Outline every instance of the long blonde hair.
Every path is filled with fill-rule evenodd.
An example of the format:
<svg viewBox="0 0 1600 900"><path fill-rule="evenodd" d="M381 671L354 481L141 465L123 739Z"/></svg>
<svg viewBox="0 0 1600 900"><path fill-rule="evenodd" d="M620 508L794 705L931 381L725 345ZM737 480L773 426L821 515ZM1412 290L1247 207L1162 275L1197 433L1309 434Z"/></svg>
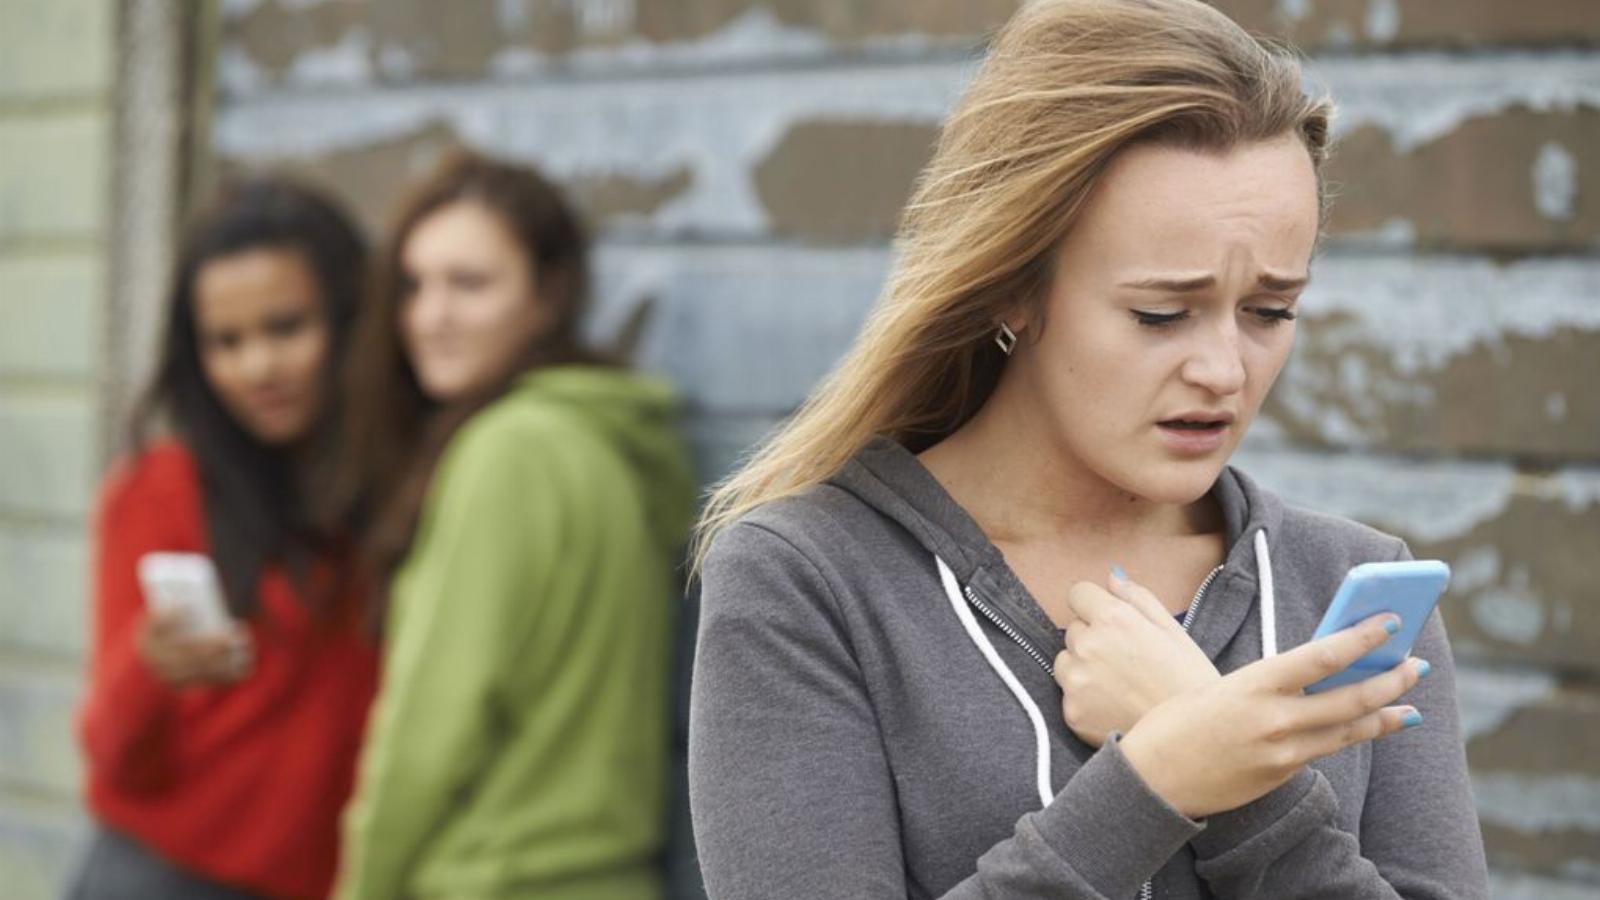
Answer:
<svg viewBox="0 0 1600 900"><path fill-rule="evenodd" d="M1005 358L992 340L1001 318L1045 296L1053 254L1113 157L1131 144L1153 142L1212 152L1291 133L1300 136L1320 174L1328 147L1331 104L1303 94L1299 62L1291 51L1263 43L1199 0L1036 0L1022 8L997 35L988 57L951 115L904 213L895 246L897 259L883 294L850 352L793 416L736 472L713 490L697 530L693 559L697 570L715 534L759 505L802 491L831 477L876 435L888 436L916 451L936 443L964 424L991 394Z"/></svg>

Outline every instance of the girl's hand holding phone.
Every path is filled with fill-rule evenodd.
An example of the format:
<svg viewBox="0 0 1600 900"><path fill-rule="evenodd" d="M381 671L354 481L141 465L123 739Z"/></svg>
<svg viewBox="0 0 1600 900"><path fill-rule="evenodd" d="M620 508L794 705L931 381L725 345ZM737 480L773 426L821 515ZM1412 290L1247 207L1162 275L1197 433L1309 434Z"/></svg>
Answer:
<svg viewBox="0 0 1600 900"><path fill-rule="evenodd" d="M232 684L247 676L251 668L253 652L249 631L235 624L223 632L196 634L182 609L148 614L138 628L137 641L139 654L152 673L169 686L178 687Z"/></svg>
<svg viewBox="0 0 1600 900"><path fill-rule="evenodd" d="M1072 586L1067 595L1066 647L1055 659L1055 678L1063 693L1062 713L1067 725L1087 744L1098 747L1112 731L1127 732L1154 707L1181 693L1210 684L1221 677L1210 660L1154 595L1136 582L1112 575L1108 590L1084 581Z"/></svg>
<svg viewBox="0 0 1600 900"><path fill-rule="evenodd" d="M1340 672L1400 631L1399 617L1382 613L1352 627L1242 668L1201 687L1172 698L1151 709L1123 738L1120 746L1129 763L1151 789L1186 817L1199 818L1245 805L1289 780L1307 762L1352 746L1422 723L1415 708L1389 705L1410 689L1428 670L1427 663L1413 658L1357 683L1310 695L1302 693L1307 686Z"/></svg>

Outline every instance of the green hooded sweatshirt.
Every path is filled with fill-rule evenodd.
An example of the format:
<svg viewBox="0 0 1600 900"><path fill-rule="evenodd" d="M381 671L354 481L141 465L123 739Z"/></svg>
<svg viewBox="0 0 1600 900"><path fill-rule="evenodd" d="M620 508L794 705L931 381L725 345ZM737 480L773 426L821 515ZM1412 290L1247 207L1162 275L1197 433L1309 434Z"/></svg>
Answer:
<svg viewBox="0 0 1600 900"><path fill-rule="evenodd" d="M670 758L669 672L677 594L673 570L694 512L695 485L686 451L674 427L677 405L670 387L649 377L619 369L570 365L533 371L464 425L449 444L433 476L412 550L394 579L385 641L383 685L371 715L354 799L346 814L344 857L336 896L342 900L538 897L619 900L659 897Z"/></svg>

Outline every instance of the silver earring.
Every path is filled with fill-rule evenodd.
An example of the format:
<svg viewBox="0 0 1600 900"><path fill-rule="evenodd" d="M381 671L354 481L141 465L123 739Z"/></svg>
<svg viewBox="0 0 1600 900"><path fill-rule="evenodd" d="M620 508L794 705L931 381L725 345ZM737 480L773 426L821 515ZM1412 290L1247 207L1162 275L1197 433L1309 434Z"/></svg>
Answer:
<svg viewBox="0 0 1600 900"><path fill-rule="evenodd" d="M994 338L995 343L1007 356L1011 355L1017 343L1017 336L1007 324L1002 322Z"/></svg>

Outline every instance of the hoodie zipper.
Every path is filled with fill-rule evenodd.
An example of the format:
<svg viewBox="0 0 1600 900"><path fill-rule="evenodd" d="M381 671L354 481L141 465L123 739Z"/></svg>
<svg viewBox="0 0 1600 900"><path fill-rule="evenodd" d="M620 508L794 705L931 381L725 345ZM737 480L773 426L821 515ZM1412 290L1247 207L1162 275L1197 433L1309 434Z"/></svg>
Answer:
<svg viewBox="0 0 1600 900"><path fill-rule="evenodd" d="M1044 653L1035 647L1012 625L987 603L979 598L969 585L962 585L962 592L969 605L1021 648L1040 666L1053 677L1054 671L1053 663Z"/></svg>
<svg viewBox="0 0 1600 900"><path fill-rule="evenodd" d="M987 603L978 597L969 584L964 584L961 590L969 605L1028 654L1037 664L1053 677L1055 668L1049 658L1034 646L1008 621ZM1220 564L1208 574L1197 590L1185 612L1181 626L1187 634L1197 610L1211 585L1224 568ZM1154 900L1152 882L1147 881L1140 887L1139 900Z"/></svg>
<svg viewBox="0 0 1600 900"><path fill-rule="evenodd" d="M1223 570L1223 566L1218 565L1207 575L1197 590L1184 614L1181 625L1185 633L1189 632L1195 613L1211 585ZM1140 888L1139 900L1153 900L1153 881L1146 881Z"/></svg>

